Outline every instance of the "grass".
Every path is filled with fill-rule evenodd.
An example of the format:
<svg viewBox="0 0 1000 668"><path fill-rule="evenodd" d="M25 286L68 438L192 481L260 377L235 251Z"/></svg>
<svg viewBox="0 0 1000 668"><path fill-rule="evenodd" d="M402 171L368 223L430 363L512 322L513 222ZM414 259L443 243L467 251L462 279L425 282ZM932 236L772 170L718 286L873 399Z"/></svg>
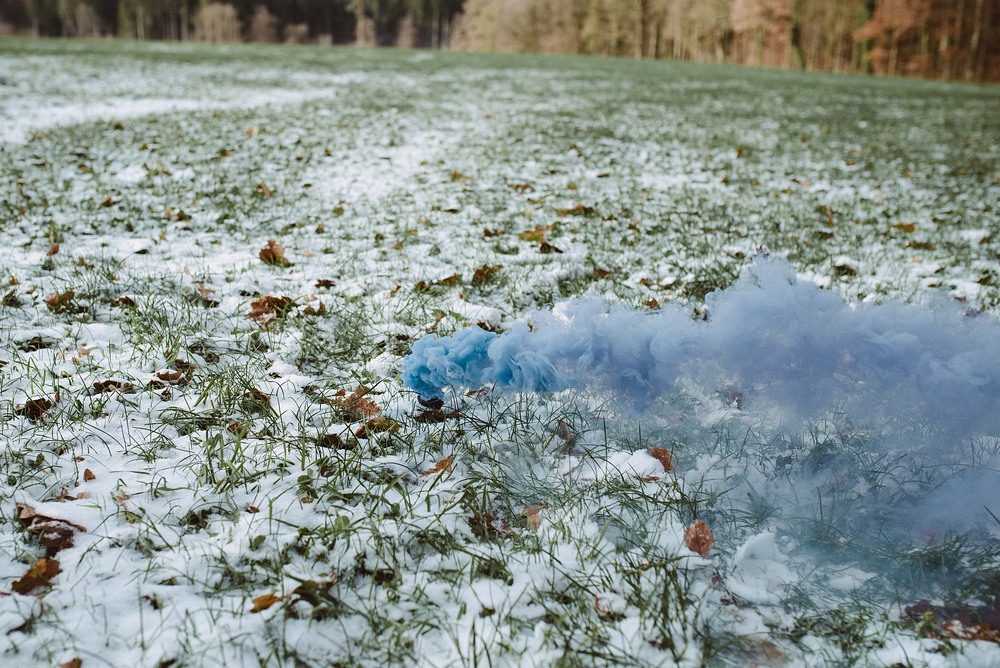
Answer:
<svg viewBox="0 0 1000 668"><path fill-rule="evenodd" d="M843 493L799 518L769 485L842 461L858 482L889 494L918 475L877 445L898 436L891 426L851 432L836 414L794 433L732 419L697 422L720 397L674 396L641 415L595 395L456 397L437 413L422 410L399 382L400 361L417 338L478 323L496 328L570 297L592 294L641 309L680 300L696 312L708 292L728 286L761 245L846 299L928 301L941 291L995 316L1000 300L998 93L994 88L657 62L278 47L0 40L7 142L0 147L0 277L10 295L0 307L0 540L4 591L48 553L62 571L38 590L0 597L4 658L13 665L49 665L80 657L86 665L741 665L820 657L831 666L995 662L996 643L966 641L904 623L901 608L925 597L949 609L989 607L998 583L995 538L957 537L924 546L865 537L878 518L851 525L871 497ZM753 599L746 540L773 531L788 578L771 581L774 600ZM55 550L14 504L87 528ZM710 559L684 547L683 530L696 517L709 522L718 542ZM676 473L658 472L631 458L655 446L672 450ZM286 247L289 265L262 263L259 252L271 238ZM290 299L263 320L246 317L267 296ZM989 463L996 434L972 446ZM23 407L42 396L53 403L35 415ZM830 586L840 574L861 583L851 590Z"/></svg>

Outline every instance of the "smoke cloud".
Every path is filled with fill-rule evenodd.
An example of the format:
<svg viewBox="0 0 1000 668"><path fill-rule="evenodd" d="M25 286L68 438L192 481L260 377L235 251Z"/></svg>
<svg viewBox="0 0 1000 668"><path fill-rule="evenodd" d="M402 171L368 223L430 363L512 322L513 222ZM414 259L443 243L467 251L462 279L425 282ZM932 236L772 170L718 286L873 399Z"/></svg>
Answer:
<svg viewBox="0 0 1000 668"><path fill-rule="evenodd" d="M1000 433L1000 323L990 317L967 315L959 305L943 301L925 307L899 303L849 304L836 294L799 281L786 263L757 261L730 288L707 295L707 316L693 319L690 308L670 304L657 312L638 312L591 299L575 300L531 317L532 327L521 323L498 335L473 327L447 337L427 337L417 342L403 364L403 382L425 398L444 396L448 391L489 386L496 392L551 392L571 389L605 391L622 397L637 411L655 410L656 401L679 391L695 390L729 396L740 414L780 418L787 430L801 429L814 420L835 414L856 428L870 428L879 435L863 458L875 466L905 455L910 471L927 472L918 494L882 495L925 515L948 515L960 499L963 505L962 518L947 522L947 529L956 532L995 522L987 509L1000 516L1000 461L995 444ZM993 444L973 457L968 452L984 442ZM912 490L914 485L900 483L899 490Z"/></svg>

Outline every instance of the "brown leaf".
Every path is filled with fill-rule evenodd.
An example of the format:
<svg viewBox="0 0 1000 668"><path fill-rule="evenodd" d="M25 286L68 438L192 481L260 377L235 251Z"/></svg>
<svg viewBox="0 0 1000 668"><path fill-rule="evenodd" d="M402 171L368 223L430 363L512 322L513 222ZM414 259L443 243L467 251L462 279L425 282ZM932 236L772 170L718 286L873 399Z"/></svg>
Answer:
<svg viewBox="0 0 1000 668"><path fill-rule="evenodd" d="M665 472L670 472L674 470L674 467L671 461L672 456L670 451L666 449L658 447L654 447L649 450L649 454L660 462Z"/></svg>
<svg viewBox="0 0 1000 668"><path fill-rule="evenodd" d="M249 413L266 413L271 409L269 396L256 388L252 387L246 391L241 399L240 405L242 409Z"/></svg>
<svg viewBox="0 0 1000 668"><path fill-rule="evenodd" d="M78 310L75 300L75 291L71 290L63 293L52 293L43 300L49 310L53 312L61 312L71 310Z"/></svg>
<svg viewBox="0 0 1000 668"><path fill-rule="evenodd" d="M432 468L428 469L423 472L426 475L430 475L438 473L442 471L451 471L454 458L452 454L438 461Z"/></svg>
<svg viewBox="0 0 1000 668"><path fill-rule="evenodd" d="M120 296L112 302L112 306L125 307L129 307L134 308L136 305L136 303L132 297L125 295Z"/></svg>
<svg viewBox="0 0 1000 668"><path fill-rule="evenodd" d="M49 250L47 253L48 256L52 256L58 254L60 250L60 245L57 243L51 245Z"/></svg>
<svg viewBox="0 0 1000 668"><path fill-rule="evenodd" d="M5 294L0 302L3 306L11 308L17 308L22 305L21 300L16 296L16 287Z"/></svg>
<svg viewBox="0 0 1000 668"><path fill-rule="evenodd" d="M501 268L501 265L492 265L484 264L475 270L471 282L473 286L481 286L486 284L494 278Z"/></svg>
<svg viewBox="0 0 1000 668"><path fill-rule="evenodd" d="M541 243L545 243L545 234L553 230L554 224L546 226L537 225L534 230L527 230L519 233L518 238L522 240Z"/></svg>
<svg viewBox="0 0 1000 668"><path fill-rule="evenodd" d="M163 369L154 373L152 378L148 384L161 385L182 385L186 383L187 379L184 375L183 370Z"/></svg>
<svg viewBox="0 0 1000 668"><path fill-rule="evenodd" d="M539 244L539 252L543 254L561 254L564 252L557 247L544 241Z"/></svg>
<svg viewBox="0 0 1000 668"><path fill-rule="evenodd" d="M492 230L488 228L483 228L483 236L486 238L490 238L502 236L503 232L502 230Z"/></svg>
<svg viewBox="0 0 1000 668"><path fill-rule="evenodd" d="M258 183L254 190L255 195L263 199L268 199L275 194L275 189L271 187L265 183L261 182L262 183Z"/></svg>
<svg viewBox="0 0 1000 668"><path fill-rule="evenodd" d="M475 515L469 518L470 530L481 539L503 538L507 538L517 535L505 518L504 519L485 511L482 515Z"/></svg>
<svg viewBox="0 0 1000 668"><path fill-rule="evenodd" d="M258 613L267 609L284 599L274 593L269 593L253 599L253 605L250 611L252 613Z"/></svg>
<svg viewBox="0 0 1000 668"><path fill-rule="evenodd" d="M451 275L438 281L437 280L437 284L445 287L455 287L459 285L461 281L461 275L457 273Z"/></svg>
<svg viewBox="0 0 1000 668"><path fill-rule="evenodd" d="M54 559L41 558L25 574L11 585L12 591L24 595L29 595L40 589L49 588L52 579L59 573L59 561Z"/></svg>
<svg viewBox="0 0 1000 668"><path fill-rule="evenodd" d="M316 288L331 288L335 286L335 281L331 279L320 279L315 282Z"/></svg>
<svg viewBox="0 0 1000 668"><path fill-rule="evenodd" d="M660 304L656 298L652 298L644 302L644 305L648 308L654 310L660 308Z"/></svg>
<svg viewBox="0 0 1000 668"><path fill-rule="evenodd" d="M264 248L259 251L259 258L266 264L276 266L285 267L292 266L285 256L285 248L274 240L269 240Z"/></svg>
<svg viewBox="0 0 1000 668"><path fill-rule="evenodd" d="M294 301L291 298L285 297L264 296L250 303L251 309L247 317L263 325L270 322L275 319L286 316L294 305Z"/></svg>
<svg viewBox="0 0 1000 668"><path fill-rule="evenodd" d="M107 392L111 392L130 393L134 391L134 386L126 381L108 379L103 381L94 381L92 385L94 394L99 394Z"/></svg>
<svg viewBox="0 0 1000 668"><path fill-rule="evenodd" d="M84 481L87 482L92 481L96 479L96 475L88 468L84 470L83 477Z"/></svg>
<svg viewBox="0 0 1000 668"><path fill-rule="evenodd" d="M60 668L82 668L82 658L76 657L60 664Z"/></svg>
<svg viewBox="0 0 1000 668"><path fill-rule="evenodd" d="M366 439L370 436L380 433L394 433L400 430L400 424L384 416L380 416L369 420L361 427L356 430L355 436L360 439Z"/></svg>
<svg viewBox="0 0 1000 668"><path fill-rule="evenodd" d="M116 200L110 197L100 203L100 206L104 208L109 208L114 206L120 202L120 200Z"/></svg>
<svg viewBox="0 0 1000 668"><path fill-rule="evenodd" d="M528 528L535 532L541 526L541 520L540 513L544 506L538 505L532 505L526 507L521 514L522 517L526 518Z"/></svg>
<svg viewBox="0 0 1000 668"><path fill-rule="evenodd" d="M701 520L697 519L686 530L684 536L684 540L689 549L703 556L707 556L711 551L714 541L714 536L706 523Z"/></svg>
<svg viewBox="0 0 1000 668"><path fill-rule="evenodd" d="M381 408L366 395L372 390L362 385L349 396L329 399L324 402L338 409L347 421L355 422L376 416L381 413Z"/></svg>
<svg viewBox="0 0 1000 668"><path fill-rule="evenodd" d="M15 414L26 417L32 421L37 421L41 420L45 412L54 407L54 402L50 399L46 397L29 398L24 404L20 405L15 408Z"/></svg>
<svg viewBox="0 0 1000 668"><path fill-rule="evenodd" d="M508 183L507 187L520 193L526 193L524 192L534 191L533 186L529 183L525 182L523 183Z"/></svg>

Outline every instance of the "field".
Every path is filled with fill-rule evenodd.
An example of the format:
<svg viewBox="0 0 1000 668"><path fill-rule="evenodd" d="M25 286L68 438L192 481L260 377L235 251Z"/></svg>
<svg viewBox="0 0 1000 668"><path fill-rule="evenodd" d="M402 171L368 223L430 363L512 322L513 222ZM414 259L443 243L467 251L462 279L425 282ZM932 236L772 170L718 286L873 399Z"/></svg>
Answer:
<svg viewBox="0 0 1000 668"><path fill-rule="evenodd" d="M291 47L208 46L6 39L0 46L0 660L10 666L170 666L539 665L847 665L984 666L1000 664L1000 514L997 344L1000 330L1000 96L998 88L657 62ZM569 299L585 296L629 313L685 312L706 321L755 280L747 265L764 253L787 266L812 301L837 295L835 310L795 312L816 338L852 313L918 314L954 330L979 391L947 420L899 408L883 393L866 424L832 406L782 419L780 402L759 410L744 390L707 382L635 403L601 380L552 393L449 388L441 403L422 401L400 380L403 361L423 336L548 322ZM966 395L933 379L909 397L919 406ZM715 545L691 537L695 519L708 523Z"/></svg>

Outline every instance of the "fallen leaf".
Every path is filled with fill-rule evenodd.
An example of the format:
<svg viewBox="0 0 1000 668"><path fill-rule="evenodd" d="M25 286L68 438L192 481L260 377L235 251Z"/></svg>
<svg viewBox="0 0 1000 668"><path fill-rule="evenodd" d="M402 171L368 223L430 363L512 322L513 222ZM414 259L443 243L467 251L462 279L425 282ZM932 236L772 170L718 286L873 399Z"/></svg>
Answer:
<svg viewBox="0 0 1000 668"><path fill-rule="evenodd" d="M21 300L16 296L16 287L5 294L0 302L4 306L10 308L17 308L22 305Z"/></svg>
<svg viewBox="0 0 1000 668"><path fill-rule="evenodd" d="M684 540L689 549L703 556L707 556L711 551L714 541L714 536L706 523L697 518L686 530L684 536Z"/></svg>
<svg viewBox="0 0 1000 668"><path fill-rule="evenodd" d="M368 387L361 386L349 396L329 399L324 402L338 409L346 421L355 422L381 414L381 408L366 395L371 391Z"/></svg>
<svg viewBox="0 0 1000 668"><path fill-rule="evenodd" d="M94 381L92 385L94 394L99 394L107 392L111 392L130 393L134 391L134 385L125 381L110 379L102 381Z"/></svg>
<svg viewBox="0 0 1000 668"><path fill-rule="evenodd" d="M258 613L267 609L279 602L284 598L273 593L269 593L253 599L253 605L250 611L252 613Z"/></svg>
<svg viewBox="0 0 1000 668"><path fill-rule="evenodd" d="M54 559L41 558L25 574L11 585L12 591L24 595L29 595L40 589L49 588L52 579L59 573L59 561Z"/></svg>
<svg viewBox="0 0 1000 668"><path fill-rule="evenodd" d="M81 668L82 664L82 660L78 657L74 657L74 658L61 664L60 663L60 668Z"/></svg>
<svg viewBox="0 0 1000 668"><path fill-rule="evenodd" d="M100 203L100 206L104 208L109 208L114 206L120 202L120 200L116 200L110 197Z"/></svg>
<svg viewBox="0 0 1000 668"><path fill-rule="evenodd" d="M438 473L442 471L451 471L454 458L454 455L449 455L438 461L432 468L428 469L423 472L426 475L430 475Z"/></svg>
<svg viewBox="0 0 1000 668"><path fill-rule="evenodd" d="M654 447L649 450L649 454L660 462L665 472L669 472L674 470L674 467L671 461L672 456L670 451L666 449L658 447Z"/></svg>
<svg viewBox="0 0 1000 668"><path fill-rule="evenodd" d="M136 303L132 297L124 295L117 297L113 303L112 301L112 306L125 307L129 307L134 308L136 305Z"/></svg>
<svg viewBox="0 0 1000 668"><path fill-rule="evenodd" d="M496 516L488 512L486 512L481 515L475 515L469 518L469 525L474 534L482 539L501 538L508 538L517 534L505 519Z"/></svg>
<svg viewBox="0 0 1000 668"><path fill-rule="evenodd" d="M75 291L70 290L63 293L52 293L44 299L44 303L49 310L53 312L76 311L80 309L75 302Z"/></svg>
<svg viewBox="0 0 1000 668"><path fill-rule="evenodd" d="M561 254L564 252L557 247L544 241L539 244L539 252L543 254Z"/></svg>
<svg viewBox="0 0 1000 668"><path fill-rule="evenodd" d="M285 256L285 248L274 240L269 240L264 248L259 251L259 258L266 264L276 266L285 267L292 266Z"/></svg>
<svg viewBox="0 0 1000 668"><path fill-rule="evenodd" d="M541 521L540 513L544 506L536 505L526 506L520 515L526 519L528 528L534 531L540 529Z"/></svg>
<svg viewBox="0 0 1000 668"><path fill-rule="evenodd" d="M532 230L527 230L518 234L518 238L522 240L541 243L545 243L545 235L554 229L554 224L544 226L538 225Z"/></svg>
<svg viewBox="0 0 1000 668"><path fill-rule="evenodd" d="M92 481L96 479L96 476L89 468L84 470L83 477L84 481L87 482Z"/></svg>
<svg viewBox="0 0 1000 668"><path fill-rule="evenodd" d="M294 307L294 302L291 298L285 297L264 296L250 303L251 309L247 317L263 325L268 323L276 319L286 316L290 310Z"/></svg>
<svg viewBox="0 0 1000 668"><path fill-rule="evenodd" d="M24 404L20 405L15 408L15 414L26 417L33 422L41 420L45 412L52 408L55 402L46 397L29 398Z"/></svg>
<svg viewBox="0 0 1000 668"><path fill-rule="evenodd" d="M60 245L58 244L52 244L49 249L47 253L48 256L52 256L58 254L60 251Z"/></svg>
<svg viewBox="0 0 1000 668"><path fill-rule="evenodd" d="M360 439L366 439L370 436L380 433L394 433L400 430L400 424L384 416L380 416L367 421L362 427L356 429L355 436Z"/></svg>
<svg viewBox="0 0 1000 668"><path fill-rule="evenodd" d="M492 280L501 269L501 265L490 265L484 264L474 271L471 282L473 286L481 286L486 284Z"/></svg>

